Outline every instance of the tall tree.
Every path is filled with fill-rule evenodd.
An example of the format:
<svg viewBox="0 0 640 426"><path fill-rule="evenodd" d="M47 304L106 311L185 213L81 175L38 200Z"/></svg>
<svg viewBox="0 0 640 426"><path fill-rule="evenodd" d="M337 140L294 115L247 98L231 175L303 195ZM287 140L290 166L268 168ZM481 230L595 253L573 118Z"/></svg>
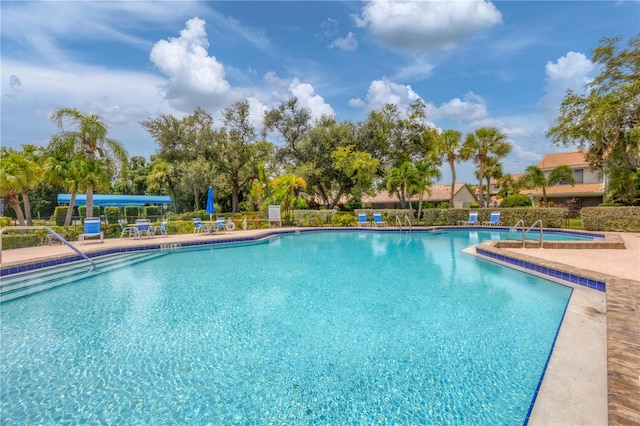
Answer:
<svg viewBox="0 0 640 426"><path fill-rule="evenodd" d="M52 155L47 157L43 165L44 175L46 179L53 184L61 185L64 189L70 193L70 201L65 218L64 226L69 226L71 222L77 193L85 187L85 178L89 173L89 163L84 154L76 154L74 158L57 158Z"/></svg>
<svg viewBox="0 0 640 426"><path fill-rule="evenodd" d="M559 184L569 184L573 186L575 182L571 168L565 165L552 169L548 176L538 166L531 165L526 168L525 174L522 178L524 184L527 187L532 189L537 187L541 188L543 195L543 202L546 207L547 205L547 187Z"/></svg>
<svg viewBox="0 0 640 426"><path fill-rule="evenodd" d="M239 212L240 191L250 188L250 184L258 177L260 160L265 160L272 154L273 146L267 142L258 142L255 129L250 121L249 112L249 104L247 100L234 103L223 110L224 127L218 134L216 145L217 154L214 161L217 170L227 176L231 191L232 212Z"/></svg>
<svg viewBox="0 0 640 426"><path fill-rule="evenodd" d="M430 189L434 182L441 178L441 174L438 165L431 161L426 160L424 161L420 161L414 164L415 172L414 180L411 186L411 192L414 192L418 194L418 208L417 219L419 220L421 216L424 194L427 193L431 193Z"/></svg>
<svg viewBox="0 0 640 426"><path fill-rule="evenodd" d="M300 106L296 97L292 97L286 101L281 102L277 107L266 112L263 121L265 131L274 132L278 133L283 139L284 145L280 150L279 157L291 164L300 157L299 145L307 135L312 126L311 109Z"/></svg>
<svg viewBox="0 0 640 426"><path fill-rule="evenodd" d="M406 161L398 166L391 168L387 176L386 183L386 187L389 192L395 193L399 200L402 208L406 208L407 199L409 198L411 189L413 188L417 179L417 172L412 163Z"/></svg>
<svg viewBox="0 0 640 426"><path fill-rule="evenodd" d="M107 126L97 114L86 114L74 108L57 108L50 117L57 125L60 131L51 138L49 149L83 152L90 163L100 159L110 161L123 173L126 169L128 154L122 143L107 137ZM100 181L96 174L96 179L91 178L87 180L86 192L87 214L93 214L93 201L94 181ZM77 127L75 130L66 131L63 126L66 121Z"/></svg>
<svg viewBox="0 0 640 426"><path fill-rule="evenodd" d="M449 204L450 208L454 208L454 201L456 177L455 163L460 162L461 158L460 151L462 147L462 133L456 130L446 130L440 134L436 142L437 146L437 150L441 156L445 158L450 167L452 180L451 183L450 197Z"/></svg>
<svg viewBox="0 0 640 426"><path fill-rule="evenodd" d="M19 154L12 150L5 147L0 147L0 190L2 197L6 199L8 204L15 212L19 225L25 226L25 217L19 200L19 196L21 188L20 177L22 173L18 164L24 159Z"/></svg>
<svg viewBox="0 0 640 426"><path fill-rule="evenodd" d="M462 158L467 159L472 159L478 168L478 174L479 201L481 205L485 206L484 201L483 186L482 182L485 176L485 168L488 156L494 156L500 158L506 156L511 150L511 144L506 141L506 135L501 132L496 128L484 128L477 129L474 133L468 134L461 150Z"/></svg>
<svg viewBox="0 0 640 426"><path fill-rule="evenodd" d="M609 175L607 189L614 200L626 204L632 204L639 194L633 183L633 178L640 162L640 33L628 41L626 48L620 49L618 46L622 39L618 37L602 39L599 46L592 51L592 61L601 73L586 85L582 95L573 90L568 90L562 102L555 126L550 129L547 136L552 138L553 143L559 145L577 144L581 149L588 148L587 158L593 167Z"/></svg>

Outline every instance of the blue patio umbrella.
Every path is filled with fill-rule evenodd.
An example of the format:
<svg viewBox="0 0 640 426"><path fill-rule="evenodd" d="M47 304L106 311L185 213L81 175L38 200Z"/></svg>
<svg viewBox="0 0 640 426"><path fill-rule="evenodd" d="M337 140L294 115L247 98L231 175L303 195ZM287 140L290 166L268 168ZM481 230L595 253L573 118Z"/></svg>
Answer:
<svg viewBox="0 0 640 426"><path fill-rule="evenodd" d="M210 215L210 219L212 222L213 218L213 214L215 213L214 200L214 192L212 187L210 186L208 190L208 193L206 207L206 212Z"/></svg>

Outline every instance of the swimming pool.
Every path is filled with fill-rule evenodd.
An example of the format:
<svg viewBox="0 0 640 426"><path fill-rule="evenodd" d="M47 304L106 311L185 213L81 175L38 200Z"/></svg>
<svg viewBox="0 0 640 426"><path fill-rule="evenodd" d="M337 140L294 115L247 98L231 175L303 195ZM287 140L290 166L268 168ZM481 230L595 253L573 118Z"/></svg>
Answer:
<svg viewBox="0 0 640 426"><path fill-rule="evenodd" d="M513 424L525 422L572 289L459 253L473 242L477 235L462 231L449 233L406 233L342 232L284 235L259 244L211 247L173 251L134 266L91 276L75 283L2 304L2 422L15 423L135 423L156 424L195 423L275 423L386 424L401 423Z"/></svg>

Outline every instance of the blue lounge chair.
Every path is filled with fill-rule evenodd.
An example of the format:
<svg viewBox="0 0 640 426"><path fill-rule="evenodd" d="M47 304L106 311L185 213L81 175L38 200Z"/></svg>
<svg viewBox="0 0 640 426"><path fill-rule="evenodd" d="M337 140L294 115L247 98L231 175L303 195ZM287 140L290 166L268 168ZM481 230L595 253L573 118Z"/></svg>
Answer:
<svg viewBox="0 0 640 426"><path fill-rule="evenodd" d="M94 217L86 217L84 223L84 229L83 233L79 235L79 242L84 245L85 238L99 237L102 244L104 241L104 234L101 230L101 222L100 218Z"/></svg>
<svg viewBox="0 0 640 426"><path fill-rule="evenodd" d="M157 234L168 236L166 229L166 228L168 221L167 219L163 219L161 223L161 225L153 227L152 227L151 231L154 236Z"/></svg>
<svg viewBox="0 0 640 426"><path fill-rule="evenodd" d="M223 231L226 229L225 220L224 218L217 218L213 225L215 232L220 232L218 231L223 230Z"/></svg>
<svg viewBox="0 0 640 426"><path fill-rule="evenodd" d="M143 234L147 234L145 235L150 238L152 237L151 223L149 219L137 219L135 222L135 227L136 229L134 237L135 238L141 239Z"/></svg>
<svg viewBox="0 0 640 426"><path fill-rule="evenodd" d="M358 213L358 226L370 226L371 224L372 223L367 220L367 216L366 213Z"/></svg>
<svg viewBox="0 0 640 426"><path fill-rule="evenodd" d="M202 222L203 221L199 218L194 218L192 219L194 226L193 234L194 233L199 233L208 234L210 233L210 229L208 225Z"/></svg>
<svg viewBox="0 0 640 426"><path fill-rule="evenodd" d="M500 226L503 224L500 220L500 214L502 214L498 211L493 211L495 212L491 212L489 221L485 221L481 224L484 226Z"/></svg>
<svg viewBox="0 0 640 426"><path fill-rule="evenodd" d="M471 225L477 225L479 224L478 219L478 213L477 211L473 211L469 213L469 217L467 221L457 221L458 225L468 226Z"/></svg>
<svg viewBox="0 0 640 426"><path fill-rule="evenodd" d="M382 214L378 212L374 212L373 215L373 225L378 226L386 226L387 224L387 222L382 219Z"/></svg>

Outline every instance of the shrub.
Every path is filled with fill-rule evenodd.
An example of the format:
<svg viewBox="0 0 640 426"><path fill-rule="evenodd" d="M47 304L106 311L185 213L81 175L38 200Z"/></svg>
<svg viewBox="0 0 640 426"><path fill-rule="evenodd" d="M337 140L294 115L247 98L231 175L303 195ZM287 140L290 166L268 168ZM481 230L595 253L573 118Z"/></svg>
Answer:
<svg viewBox="0 0 640 426"><path fill-rule="evenodd" d="M58 226L63 226L66 216L67 212L69 208L68 206L59 206L55 208L54 212L54 216L55 224Z"/></svg>
<svg viewBox="0 0 640 426"><path fill-rule="evenodd" d="M526 195L522 194L514 194L508 196L503 199L500 205L501 208L518 207L528 207L532 206L532 202L530 198Z"/></svg>
<svg viewBox="0 0 640 426"><path fill-rule="evenodd" d="M585 207L581 209L581 214L583 229L591 231L599 231L640 232L640 207Z"/></svg>
<svg viewBox="0 0 640 426"><path fill-rule="evenodd" d="M335 226L349 227L357 225L357 219L353 214L345 213L337 213L333 218L332 224Z"/></svg>
<svg viewBox="0 0 640 426"><path fill-rule="evenodd" d="M333 218L337 211L338 210L293 210L293 224L297 226L302 226L306 227L310 226L314 227L325 226L333 222Z"/></svg>
<svg viewBox="0 0 640 426"><path fill-rule="evenodd" d="M86 206L79 206L78 209L81 218L88 217L86 214ZM94 206L93 209L93 215L90 217L99 217L100 215L100 207L96 206Z"/></svg>
<svg viewBox="0 0 640 426"><path fill-rule="evenodd" d="M118 207L112 206L110 207L105 207L104 210L105 216L108 224L117 224L119 219L120 214L120 210Z"/></svg>
<svg viewBox="0 0 640 426"><path fill-rule="evenodd" d="M160 218L162 214L161 213L160 208L157 206L145 206L144 209L144 216L151 219L156 218Z"/></svg>
<svg viewBox="0 0 640 426"><path fill-rule="evenodd" d="M38 246L42 244L42 241L39 235L31 233L32 234L7 234L2 236L2 250L30 247Z"/></svg>
<svg viewBox="0 0 640 426"><path fill-rule="evenodd" d="M135 221L140 215L140 210L138 206L125 206L123 209L125 218L128 223L131 222Z"/></svg>

